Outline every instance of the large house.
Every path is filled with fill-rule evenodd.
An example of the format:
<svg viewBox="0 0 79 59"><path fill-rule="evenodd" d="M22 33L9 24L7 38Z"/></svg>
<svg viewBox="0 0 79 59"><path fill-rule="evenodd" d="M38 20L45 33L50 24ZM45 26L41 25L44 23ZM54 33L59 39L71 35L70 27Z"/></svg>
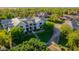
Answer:
<svg viewBox="0 0 79 59"><path fill-rule="evenodd" d="M29 17L28 18L18 19L20 18L15 18L11 19L1 20L1 23L4 29L10 30L12 27L22 27L24 30L24 32L30 32L40 28L45 22L46 20L46 18L42 17L32 17L34 18Z"/></svg>

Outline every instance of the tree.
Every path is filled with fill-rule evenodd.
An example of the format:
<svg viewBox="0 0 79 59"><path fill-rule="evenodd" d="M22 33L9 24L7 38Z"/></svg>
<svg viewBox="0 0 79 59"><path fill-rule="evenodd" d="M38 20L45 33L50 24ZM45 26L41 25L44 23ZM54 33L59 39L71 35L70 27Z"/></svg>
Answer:
<svg viewBox="0 0 79 59"><path fill-rule="evenodd" d="M67 37L68 41L67 45L70 49L75 50L79 50L79 30L77 30L69 34L68 35Z"/></svg>
<svg viewBox="0 0 79 59"><path fill-rule="evenodd" d="M4 15L3 13L0 17L0 19L3 19L1 20L6 19L5 13Z"/></svg>
<svg viewBox="0 0 79 59"><path fill-rule="evenodd" d="M58 18L61 17L57 14L53 14L53 16L52 14L48 20L52 22L58 23L59 22L63 22Z"/></svg>
<svg viewBox="0 0 79 59"><path fill-rule="evenodd" d="M24 33L24 29L20 27L13 27L10 32L13 39L13 43L18 44L22 42L24 37L25 37Z"/></svg>
<svg viewBox="0 0 79 59"><path fill-rule="evenodd" d="M17 45L17 46L12 48L11 50L14 51L47 51L48 49L45 43L38 40L39 39L32 38L28 41L26 41L21 44Z"/></svg>
<svg viewBox="0 0 79 59"><path fill-rule="evenodd" d="M9 32L8 34L6 30L0 30L0 45L7 47L7 48L11 48L12 46L12 39L10 35L9 36Z"/></svg>
<svg viewBox="0 0 79 59"><path fill-rule="evenodd" d="M61 32L60 37L59 44L64 45L62 46L66 46L67 42L68 42L67 38L66 38L69 33L73 32L73 30L69 25L65 24L63 24L62 26L61 24L60 31Z"/></svg>
<svg viewBox="0 0 79 59"><path fill-rule="evenodd" d="M14 18L14 14L13 13L9 13L5 16L7 16L7 20L8 19Z"/></svg>
<svg viewBox="0 0 79 59"><path fill-rule="evenodd" d="M64 24L62 25L61 25L60 30L61 32L61 36L62 34L65 38L69 33L73 32L73 30L69 25L65 24Z"/></svg>

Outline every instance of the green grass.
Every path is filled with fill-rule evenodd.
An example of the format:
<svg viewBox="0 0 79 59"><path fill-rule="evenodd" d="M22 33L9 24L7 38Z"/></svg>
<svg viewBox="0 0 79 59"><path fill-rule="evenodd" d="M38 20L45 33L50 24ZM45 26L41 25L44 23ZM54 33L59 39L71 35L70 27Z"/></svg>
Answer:
<svg viewBox="0 0 79 59"><path fill-rule="evenodd" d="M48 42L50 39L53 33L53 27L54 23L52 22L47 21L44 25L43 28L45 31L41 33L36 34L39 36L40 40L44 42Z"/></svg>
<svg viewBox="0 0 79 59"><path fill-rule="evenodd" d="M26 41L27 39L27 41L32 38L34 38L36 37L32 34L28 35L30 34L26 34L26 35L23 41Z"/></svg>
<svg viewBox="0 0 79 59"><path fill-rule="evenodd" d="M48 32L47 31L43 32L38 34L38 35L41 41L45 42L49 42L47 41L51 38L52 32Z"/></svg>

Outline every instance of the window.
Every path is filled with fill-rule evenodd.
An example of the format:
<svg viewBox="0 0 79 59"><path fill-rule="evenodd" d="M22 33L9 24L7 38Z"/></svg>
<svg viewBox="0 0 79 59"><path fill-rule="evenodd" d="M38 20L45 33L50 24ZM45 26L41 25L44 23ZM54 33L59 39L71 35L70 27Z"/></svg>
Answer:
<svg viewBox="0 0 79 59"><path fill-rule="evenodd" d="M28 25L25 26L28 27Z"/></svg>
<svg viewBox="0 0 79 59"><path fill-rule="evenodd" d="M32 25L31 23L30 25Z"/></svg>
<svg viewBox="0 0 79 59"><path fill-rule="evenodd" d="M42 25L42 23L39 24Z"/></svg>
<svg viewBox="0 0 79 59"><path fill-rule="evenodd" d="M36 29L36 27L34 27L34 32Z"/></svg>
<svg viewBox="0 0 79 59"><path fill-rule="evenodd" d="M30 31L28 30L30 29L26 28L27 31Z"/></svg>
<svg viewBox="0 0 79 59"><path fill-rule="evenodd" d="M30 30L32 30L32 27L30 27Z"/></svg>

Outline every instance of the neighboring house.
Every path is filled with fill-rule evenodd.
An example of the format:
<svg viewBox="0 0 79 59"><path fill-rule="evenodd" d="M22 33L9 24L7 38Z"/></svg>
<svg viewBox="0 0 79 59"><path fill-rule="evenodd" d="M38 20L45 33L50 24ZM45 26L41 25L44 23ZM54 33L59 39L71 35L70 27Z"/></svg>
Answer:
<svg viewBox="0 0 79 59"><path fill-rule="evenodd" d="M63 15L65 16L59 18L62 20L65 20L66 24L70 25L73 29L79 29L79 25L78 24L79 20L79 16L77 15Z"/></svg>
<svg viewBox="0 0 79 59"><path fill-rule="evenodd" d="M47 12L38 12L34 15L36 15L36 17L40 17L49 18L50 14L49 16Z"/></svg>
<svg viewBox="0 0 79 59"><path fill-rule="evenodd" d="M9 29L7 28L13 26L12 21L13 20L7 19L5 20L1 20L1 23L4 29Z"/></svg>
<svg viewBox="0 0 79 59"><path fill-rule="evenodd" d="M73 16L69 15L65 15L62 17L59 18L62 20L73 20Z"/></svg>
<svg viewBox="0 0 79 59"><path fill-rule="evenodd" d="M20 27L24 28L24 32L29 32L33 31L37 29L41 29L40 28L44 23L46 20L46 18L40 17L32 17L34 18L27 17L29 18L18 19L20 18L15 18L11 19L1 20L1 23L4 29L10 30L12 27Z"/></svg>

